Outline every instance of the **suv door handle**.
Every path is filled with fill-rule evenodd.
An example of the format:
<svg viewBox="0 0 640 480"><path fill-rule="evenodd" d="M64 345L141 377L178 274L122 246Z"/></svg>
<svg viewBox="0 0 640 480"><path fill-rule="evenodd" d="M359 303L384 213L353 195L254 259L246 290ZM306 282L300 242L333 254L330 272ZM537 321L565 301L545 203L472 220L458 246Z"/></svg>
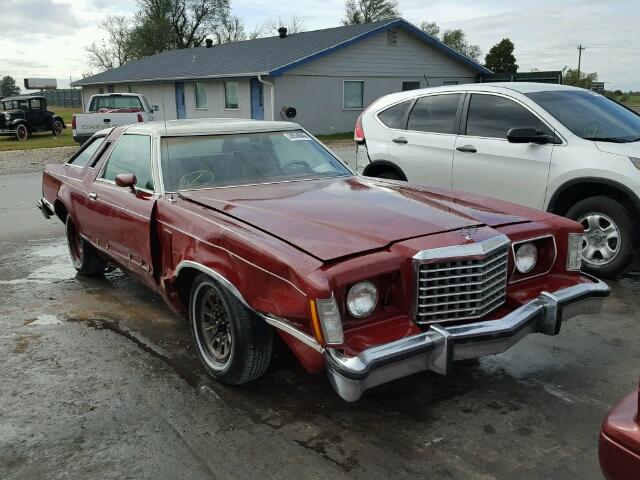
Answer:
<svg viewBox="0 0 640 480"><path fill-rule="evenodd" d="M391 140L395 143L402 144L407 144L408 142L409 141L405 138L403 137L396 137L398 138L394 138Z"/></svg>
<svg viewBox="0 0 640 480"><path fill-rule="evenodd" d="M477 152L477 150L474 146L470 145L463 145L465 146L456 147L456 150L461 151L459 152L475 153Z"/></svg>
<svg viewBox="0 0 640 480"><path fill-rule="evenodd" d="M97 194L93 192L89 192L91 193L88 193L88 197L93 200L95 200L97 198Z"/></svg>

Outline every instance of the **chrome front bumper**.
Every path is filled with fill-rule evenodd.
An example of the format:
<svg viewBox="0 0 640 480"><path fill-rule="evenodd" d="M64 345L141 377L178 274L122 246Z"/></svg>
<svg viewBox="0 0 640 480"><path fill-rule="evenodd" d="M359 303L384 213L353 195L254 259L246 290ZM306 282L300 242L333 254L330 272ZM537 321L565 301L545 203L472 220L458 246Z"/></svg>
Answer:
<svg viewBox="0 0 640 480"><path fill-rule="evenodd" d="M46 219L48 219L55 214L54 212L54 208L45 198L41 198L41 199L37 201L36 205Z"/></svg>
<svg viewBox="0 0 640 480"><path fill-rule="evenodd" d="M500 319L453 326L432 325L426 332L365 350L355 357L349 357L334 349L326 349L325 356L328 375L333 388L346 401L357 401L366 389L419 372L428 370L444 375L452 373L454 361L474 358L501 353L529 334L538 333L558 335L563 321L578 315L598 313L601 309L602 301L611 292L607 284L587 275L583 275L593 281L565 288L552 293L543 292L537 297Z"/></svg>

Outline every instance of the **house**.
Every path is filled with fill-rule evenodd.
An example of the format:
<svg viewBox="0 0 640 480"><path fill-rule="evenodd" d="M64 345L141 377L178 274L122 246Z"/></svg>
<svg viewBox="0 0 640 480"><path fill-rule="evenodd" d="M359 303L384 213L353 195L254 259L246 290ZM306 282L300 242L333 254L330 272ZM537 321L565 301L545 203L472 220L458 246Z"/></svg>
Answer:
<svg viewBox="0 0 640 480"><path fill-rule="evenodd" d="M143 94L160 109L160 118L171 119L182 118L235 117L273 120L288 119L296 121L312 132L323 134L352 131L357 117L366 106L382 95L409 89L474 82L477 76L491 72L403 19L391 19L367 24L343 26L288 35L286 29L281 28L277 36L217 45L208 40L206 46L164 52L73 82L72 86L81 86L85 105L92 94L112 92L134 92Z"/></svg>

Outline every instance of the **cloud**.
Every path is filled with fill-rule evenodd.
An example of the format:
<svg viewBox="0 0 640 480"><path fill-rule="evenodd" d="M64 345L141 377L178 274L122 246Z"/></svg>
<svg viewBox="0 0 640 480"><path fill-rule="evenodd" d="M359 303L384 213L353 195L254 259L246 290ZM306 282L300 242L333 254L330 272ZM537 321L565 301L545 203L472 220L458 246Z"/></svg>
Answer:
<svg viewBox="0 0 640 480"><path fill-rule="evenodd" d="M2 24L2 35L19 35L24 38L35 37L70 36L75 34L75 30L82 25L72 9L71 4L54 2L53 0L30 0L27 6L23 0L3 0L2 15L5 20Z"/></svg>

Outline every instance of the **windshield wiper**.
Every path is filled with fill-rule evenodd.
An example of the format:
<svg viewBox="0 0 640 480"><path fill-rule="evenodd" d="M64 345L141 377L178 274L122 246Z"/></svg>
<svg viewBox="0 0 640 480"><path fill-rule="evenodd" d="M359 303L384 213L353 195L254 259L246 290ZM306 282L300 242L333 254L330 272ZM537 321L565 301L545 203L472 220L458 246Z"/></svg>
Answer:
<svg viewBox="0 0 640 480"><path fill-rule="evenodd" d="M613 137L583 137L584 139L594 141L598 141L616 143L627 143L631 141L636 141L634 140L627 140L623 138Z"/></svg>

